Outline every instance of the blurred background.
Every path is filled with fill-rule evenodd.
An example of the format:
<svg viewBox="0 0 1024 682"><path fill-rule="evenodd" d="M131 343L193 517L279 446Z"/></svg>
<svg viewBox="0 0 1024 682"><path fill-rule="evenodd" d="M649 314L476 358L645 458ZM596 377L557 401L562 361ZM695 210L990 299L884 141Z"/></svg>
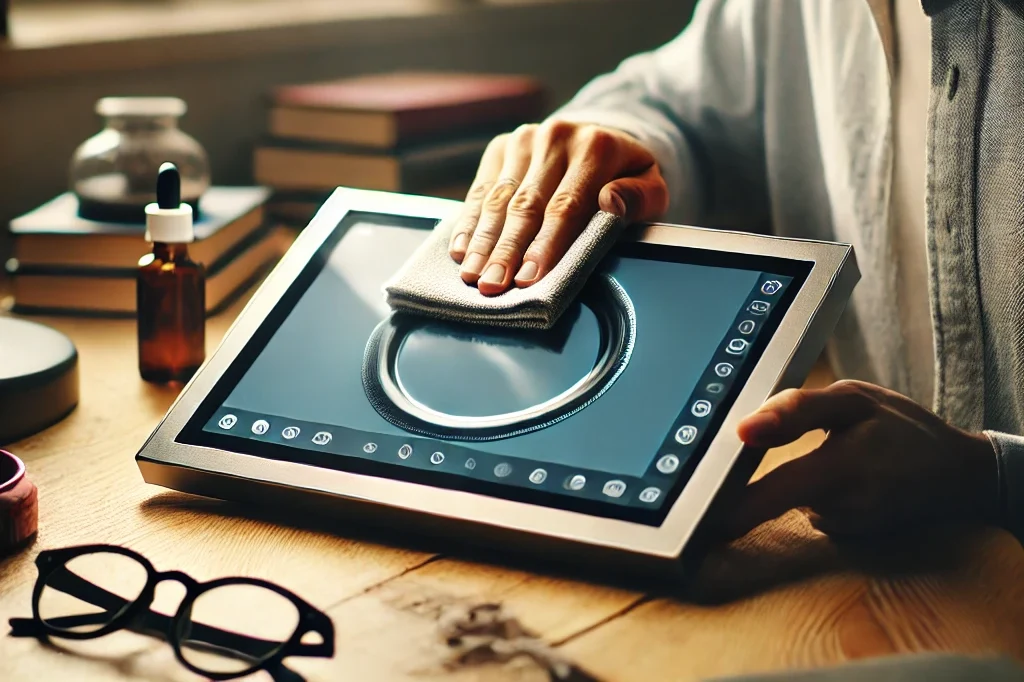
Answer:
<svg viewBox="0 0 1024 682"><path fill-rule="evenodd" d="M693 0L127 0L0 0L8 34L0 46L0 226L68 189L68 163L78 146L103 127L94 105L103 96L168 95L184 99L189 108L180 125L206 148L214 185L253 184L253 149L266 134L270 92L276 86L411 69L531 75L547 89L546 108L556 108L594 75L613 68L623 57L667 41L685 25L692 11ZM7 230L0 230L0 263L10 255L13 242Z"/></svg>

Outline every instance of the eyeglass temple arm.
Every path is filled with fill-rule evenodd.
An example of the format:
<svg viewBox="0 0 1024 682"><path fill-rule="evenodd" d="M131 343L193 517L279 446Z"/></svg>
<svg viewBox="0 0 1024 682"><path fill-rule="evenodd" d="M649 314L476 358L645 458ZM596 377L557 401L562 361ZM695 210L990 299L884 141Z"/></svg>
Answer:
<svg viewBox="0 0 1024 682"><path fill-rule="evenodd" d="M46 620L51 627L62 629L102 624L109 620L109 613L117 613L130 603L125 599L83 579L68 569L59 569L57 574L48 579L47 586L102 608L104 612L59 617ZM233 653L240 654L260 660L279 647L280 643L228 632L209 626L193 622L189 637L189 642L208 645L223 655ZM128 625L128 629L139 633L166 639L169 633L173 619L168 616L146 609ZM16 637L33 636L38 637L48 634L47 628L35 619L11 618L10 623L12 628L11 635ZM323 645L305 645L301 643L287 655L311 656L326 655L318 651Z"/></svg>
<svg viewBox="0 0 1024 682"><path fill-rule="evenodd" d="M29 618L12 618L8 620L12 629L9 635L15 637L39 637L47 634L36 620ZM305 678L287 667L282 662L267 670L274 682L305 682ZM96 624L93 622L80 622L84 621L95 621L94 615L102 616L105 614L87 614L86 617L69 617L54 619L56 627L74 627L78 625ZM132 626L131 630L146 634L151 634L146 627L136 628ZM227 652L235 657L240 658L236 652ZM165 637L164 632L159 632L160 639ZM73 620L77 622L69 622Z"/></svg>

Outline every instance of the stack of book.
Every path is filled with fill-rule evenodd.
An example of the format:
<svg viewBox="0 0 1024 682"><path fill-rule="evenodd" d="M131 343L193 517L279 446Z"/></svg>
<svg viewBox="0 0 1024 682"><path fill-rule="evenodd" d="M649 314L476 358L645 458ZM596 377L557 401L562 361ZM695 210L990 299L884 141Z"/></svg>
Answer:
<svg viewBox="0 0 1024 682"><path fill-rule="evenodd" d="M118 316L134 316L136 304L135 278L139 259L152 250L145 240L145 225L100 222L79 218L77 197L69 192L12 221L9 229L14 238L14 255L6 264L6 272L11 276L15 311L26 313L78 313ZM201 218L195 222L195 242L190 247L191 258L205 265L207 274L206 304L209 315L220 311L258 280L287 249L287 232L264 221L265 205L271 191L262 187L212 187L200 200Z"/></svg>
<svg viewBox="0 0 1024 682"><path fill-rule="evenodd" d="M545 98L542 86L532 78L520 76L417 72L405 72L357 77L330 82L284 86L273 91L269 123L269 138L254 151L254 174L257 182L276 190L267 212L280 222L304 226L332 189L342 186L464 199L485 147L494 136L537 119L544 113Z"/></svg>

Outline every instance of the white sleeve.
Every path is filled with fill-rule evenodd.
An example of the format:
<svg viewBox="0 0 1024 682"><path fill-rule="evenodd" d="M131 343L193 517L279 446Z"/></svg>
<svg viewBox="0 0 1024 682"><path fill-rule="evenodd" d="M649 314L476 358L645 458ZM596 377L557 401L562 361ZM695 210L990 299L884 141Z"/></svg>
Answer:
<svg viewBox="0 0 1024 682"><path fill-rule="evenodd" d="M591 123L620 129L639 139L653 152L670 189L669 217L676 221L728 227L753 220L762 221L767 214L768 203L763 128L763 57L767 31L764 3L747 0L701 0L689 25L677 38L658 49L628 58L614 71L593 80L551 117L574 122Z"/></svg>

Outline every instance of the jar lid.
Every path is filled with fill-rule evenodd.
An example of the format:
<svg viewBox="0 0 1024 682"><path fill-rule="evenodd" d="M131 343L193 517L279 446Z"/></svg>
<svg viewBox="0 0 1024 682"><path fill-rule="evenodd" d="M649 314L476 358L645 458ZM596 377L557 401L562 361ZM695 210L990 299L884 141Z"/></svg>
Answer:
<svg viewBox="0 0 1024 682"><path fill-rule="evenodd" d="M38 490L26 477L26 468L21 460L7 451L0 450L0 558L27 545L38 533Z"/></svg>
<svg viewBox="0 0 1024 682"><path fill-rule="evenodd" d="M0 445L13 442L37 432L60 420L76 406L79 396L77 352L71 340L60 332L40 324L18 319L0 317Z"/></svg>
<svg viewBox="0 0 1024 682"><path fill-rule="evenodd" d="M103 117L179 117L185 114L188 107L183 99L172 97L106 97L97 101L96 112Z"/></svg>
<svg viewBox="0 0 1024 682"><path fill-rule="evenodd" d="M26 468L23 462L16 456L4 450L0 449L0 493L4 493L13 489L25 476Z"/></svg>

